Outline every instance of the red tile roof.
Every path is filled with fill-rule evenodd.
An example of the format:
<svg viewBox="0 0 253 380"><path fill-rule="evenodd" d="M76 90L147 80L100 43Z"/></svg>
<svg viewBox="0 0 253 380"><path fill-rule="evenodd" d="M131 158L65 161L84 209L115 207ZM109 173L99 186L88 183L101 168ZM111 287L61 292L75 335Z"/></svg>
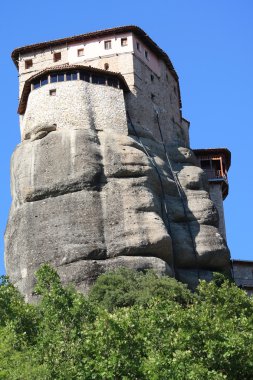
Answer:
<svg viewBox="0 0 253 380"><path fill-rule="evenodd" d="M65 44L72 43L80 41L86 41L91 39L96 38L102 37L114 34L115 35L123 33L132 32L142 40L150 49L152 51L160 58L164 60L174 78L178 80L177 74L168 55L139 27L132 25L127 26L122 26L93 32L59 39L49 41L35 44L29 45L22 47L16 48L12 53L12 58L16 66L18 67L19 54L22 54L41 49L56 46L61 44Z"/></svg>

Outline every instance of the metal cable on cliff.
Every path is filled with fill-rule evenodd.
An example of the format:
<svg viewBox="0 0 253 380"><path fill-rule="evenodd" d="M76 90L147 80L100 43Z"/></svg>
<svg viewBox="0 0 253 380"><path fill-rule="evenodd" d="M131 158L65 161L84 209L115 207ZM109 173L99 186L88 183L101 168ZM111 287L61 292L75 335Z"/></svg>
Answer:
<svg viewBox="0 0 253 380"><path fill-rule="evenodd" d="M157 111L154 106L154 110L156 114L156 117L160 135L161 137L161 141L163 145L165 156L172 175L177 187L178 193L182 203L185 219L192 243L195 259L198 279L200 279L199 267L198 262L198 253L197 253L195 241L187 215L187 212L184 199L186 196L184 191L179 180L176 172L174 172L171 162L171 161L167 153L166 146L164 142L163 136L160 124L159 115L158 111Z"/></svg>
<svg viewBox="0 0 253 380"><path fill-rule="evenodd" d="M173 245L173 241L171 235L171 229L167 206L165 197L165 193L163 184L160 172L159 171L155 162L152 157L149 153L146 147L143 143L140 136L138 134L129 114L128 110L127 112L127 116L135 135L137 139L142 147L144 151L144 152L150 161L152 165L157 173L159 180L162 194L163 204L161 202L161 207L163 220L165 219L164 216L164 210L167 222L165 222L168 231ZM176 279L178 277L176 273L174 255L174 251L172 248L172 264L171 262L173 274Z"/></svg>

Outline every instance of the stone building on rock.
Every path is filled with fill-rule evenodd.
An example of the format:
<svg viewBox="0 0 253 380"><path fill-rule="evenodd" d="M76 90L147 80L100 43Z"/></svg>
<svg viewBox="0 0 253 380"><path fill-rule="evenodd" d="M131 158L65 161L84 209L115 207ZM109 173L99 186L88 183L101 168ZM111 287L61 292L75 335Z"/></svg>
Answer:
<svg viewBox="0 0 253 380"><path fill-rule="evenodd" d="M226 241L223 206L223 200L228 192L227 172L230 164L230 151L222 149L191 150L189 144L189 122L183 118L178 76L169 58L141 28L134 26L124 26L18 48L13 51L12 58L19 72L19 105L21 140L12 157L11 170L12 205L5 237L6 245L5 259L8 276L31 301L33 297L34 273L42 263L48 262L55 266L64 283L73 282L79 290L86 292L99 274L120 266L141 270L152 268L159 273L174 276L194 288L201 278L211 279L213 271L230 272L230 255Z"/></svg>

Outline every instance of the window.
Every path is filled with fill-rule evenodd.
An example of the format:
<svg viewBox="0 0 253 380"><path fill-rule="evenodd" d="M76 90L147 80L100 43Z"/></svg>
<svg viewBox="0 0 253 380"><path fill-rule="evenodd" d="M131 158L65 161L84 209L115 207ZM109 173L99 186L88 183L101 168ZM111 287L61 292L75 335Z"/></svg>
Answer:
<svg viewBox="0 0 253 380"><path fill-rule="evenodd" d="M81 48L77 50L77 56L79 57L84 56L84 50L85 49Z"/></svg>
<svg viewBox="0 0 253 380"><path fill-rule="evenodd" d="M58 74L58 82L60 82L64 81L64 74Z"/></svg>
<svg viewBox="0 0 253 380"><path fill-rule="evenodd" d="M154 75L151 74L150 77L152 83L154 80Z"/></svg>
<svg viewBox="0 0 253 380"><path fill-rule="evenodd" d="M118 88L118 80L117 80L114 78L108 78L107 82L108 86L109 86L113 87Z"/></svg>
<svg viewBox="0 0 253 380"><path fill-rule="evenodd" d="M43 78L39 79L32 83L32 89L34 90L41 87L42 86L46 85L47 83L48 85L48 78L47 76L45 77L41 77Z"/></svg>
<svg viewBox="0 0 253 380"><path fill-rule="evenodd" d="M149 54L147 50L145 50L145 57L148 61L149 59Z"/></svg>
<svg viewBox="0 0 253 380"><path fill-rule="evenodd" d="M211 160L205 159L207 160L203 159L199 162L201 163L201 168L205 170L210 170L211 168Z"/></svg>
<svg viewBox="0 0 253 380"><path fill-rule="evenodd" d="M107 70L109 69L109 64L107 63L104 64L104 69Z"/></svg>
<svg viewBox="0 0 253 380"><path fill-rule="evenodd" d="M151 99L154 100L155 98L155 96L152 92L151 94Z"/></svg>
<svg viewBox="0 0 253 380"><path fill-rule="evenodd" d="M49 90L49 95L52 96L56 96L56 89L53 89Z"/></svg>
<svg viewBox="0 0 253 380"><path fill-rule="evenodd" d="M25 69L29 69L33 67L33 63L32 59L28 59L30 60L25 60Z"/></svg>
<svg viewBox="0 0 253 380"><path fill-rule="evenodd" d="M54 62L57 62L61 60L61 52L56 52L55 54L54 52L53 58Z"/></svg>
<svg viewBox="0 0 253 380"><path fill-rule="evenodd" d="M66 81L77 80L78 78L78 76L77 72L73 72L71 73L67 73L66 76Z"/></svg>
<svg viewBox="0 0 253 380"><path fill-rule="evenodd" d="M90 75L86 73L82 72L80 74L80 80L87 81L85 82L90 82Z"/></svg>
<svg viewBox="0 0 253 380"><path fill-rule="evenodd" d="M57 74L51 74L50 77L50 83L54 83L57 82Z"/></svg>
<svg viewBox="0 0 253 380"><path fill-rule="evenodd" d="M136 46L138 51L141 52L141 47L139 42L136 42Z"/></svg>
<svg viewBox="0 0 253 380"><path fill-rule="evenodd" d="M44 77L42 78L41 79L41 86L48 84L48 77Z"/></svg>
<svg viewBox="0 0 253 380"><path fill-rule="evenodd" d="M61 73L59 74L51 74L50 77L50 83L52 83L61 82L65 80L64 75L65 74Z"/></svg>
<svg viewBox="0 0 253 380"><path fill-rule="evenodd" d="M105 50L107 50L111 49L111 40L106 40L108 41L104 41L104 46Z"/></svg>
<svg viewBox="0 0 253 380"><path fill-rule="evenodd" d="M93 76L92 77L92 83L99 84L105 84L105 77L95 76L97 75Z"/></svg>
<svg viewBox="0 0 253 380"><path fill-rule="evenodd" d="M128 44L127 38L121 38L121 46L127 46Z"/></svg>
<svg viewBox="0 0 253 380"><path fill-rule="evenodd" d="M38 81L34 82L33 85L33 89L35 89L40 88L41 84L39 79Z"/></svg>

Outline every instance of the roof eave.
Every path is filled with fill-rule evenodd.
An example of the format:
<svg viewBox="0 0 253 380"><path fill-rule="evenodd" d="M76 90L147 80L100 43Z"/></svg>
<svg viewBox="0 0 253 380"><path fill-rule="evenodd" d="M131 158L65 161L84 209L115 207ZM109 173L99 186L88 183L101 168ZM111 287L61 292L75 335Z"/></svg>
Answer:
<svg viewBox="0 0 253 380"><path fill-rule="evenodd" d="M18 69L18 62L19 54L45 48L43 47L54 46L70 42L75 42L79 40L86 40L97 37L100 37L111 34L119 34L125 32L132 32L141 38L145 40L150 49L160 56L165 62L170 70L174 78L178 81L178 76L169 57L140 27L133 25L127 25L129 26L124 26L107 29L93 32L59 39L49 41L25 46L14 49L11 55L13 61Z"/></svg>

